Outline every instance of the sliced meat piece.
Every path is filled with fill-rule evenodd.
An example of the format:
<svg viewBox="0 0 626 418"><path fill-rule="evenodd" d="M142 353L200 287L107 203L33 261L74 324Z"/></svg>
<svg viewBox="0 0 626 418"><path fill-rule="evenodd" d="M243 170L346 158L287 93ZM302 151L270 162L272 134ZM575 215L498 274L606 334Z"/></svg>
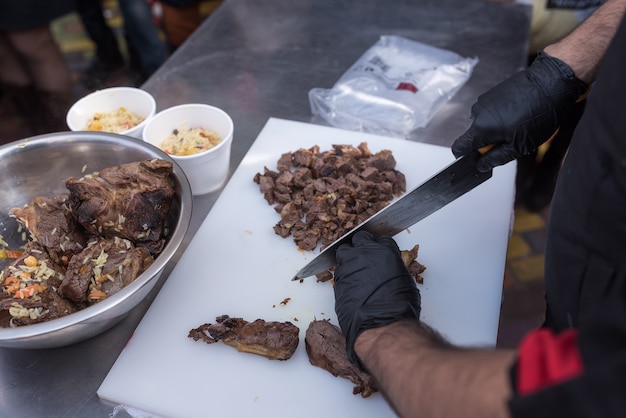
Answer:
<svg viewBox="0 0 626 418"><path fill-rule="evenodd" d="M131 240L135 245L148 248L153 255L159 253L164 246L163 232L167 216L171 206L174 194L169 178L173 171L172 163L161 159L153 159L111 167L80 179L68 178L65 183L69 191L68 206L73 215L87 231L106 238L119 237Z"/></svg>
<svg viewBox="0 0 626 418"><path fill-rule="evenodd" d="M81 225L79 225L70 213L65 203L67 196L59 196L55 198L36 197L31 203L20 208L14 208L8 213L17 220L39 243L45 247L55 263L66 265L71 257L85 248L87 241L87 235Z"/></svg>
<svg viewBox="0 0 626 418"><path fill-rule="evenodd" d="M364 398L368 397L373 393L378 391L373 377L359 369L349 362L345 346L346 342L340 328L331 323L327 320L313 320L307 329L305 337L305 347L311 364L326 370L335 376L345 378L354 383L353 394L360 394Z"/></svg>
<svg viewBox="0 0 626 418"><path fill-rule="evenodd" d="M201 340L209 344L220 341L237 349L238 351L260 355L272 360L287 360L294 354L299 342L299 328L290 322L267 321L260 319L250 322L240 318L232 318L227 315L216 317L216 324L204 324L197 328L190 330L189 337L196 341Z"/></svg>
<svg viewBox="0 0 626 418"><path fill-rule="evenodd" d="M59 289L60 294L66 298L78 304L91 304L96 303L116 293L133 281L153 262L153 258L147 249L140 247L136 247L128 240L115 238L110 240L100 240L90 245L80 253L74 256L69 262L65 279Z"/></svg>

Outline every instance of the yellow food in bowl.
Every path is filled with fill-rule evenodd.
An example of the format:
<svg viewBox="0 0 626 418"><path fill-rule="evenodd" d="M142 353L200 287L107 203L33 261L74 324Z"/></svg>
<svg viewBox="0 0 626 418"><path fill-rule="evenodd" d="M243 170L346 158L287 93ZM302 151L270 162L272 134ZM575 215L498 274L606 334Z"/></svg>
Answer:
<svg viewBox="0 0 626 418"><path fill-rule="evenodd" d="M211 131L201 128L176 129L161 143L160 148L168 154L178 156L187 156L192 155L209 150L219 144L222 139L216 132Z"/></svg>
<svg viewBox="0 0 626 418"><path fill-rule="evenodd" d="M113 133L119 133L130 129L140 124L145 119L141 117L123 107L119 107L118 109L107 112L97 112L87 123L86 130Z"/></svg>

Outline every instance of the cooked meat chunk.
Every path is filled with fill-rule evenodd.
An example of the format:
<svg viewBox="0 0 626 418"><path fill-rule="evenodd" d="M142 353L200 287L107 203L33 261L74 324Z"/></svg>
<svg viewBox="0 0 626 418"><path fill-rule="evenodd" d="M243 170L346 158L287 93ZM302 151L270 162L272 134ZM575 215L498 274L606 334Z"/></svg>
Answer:
<svg viewBox="0 0 626 418"><path fill-rule="evenodd" d="M55 198L39 197L33 199L32 203L23 207L13 209L8 213L29 231L33 238L45 247L55 263L66 265L71 257L85 248L87 240L87 234L71 215L65 203L67 196L59 196Z"/></svg>
<svg viewBox="0 0 626 418"><path fill-rule="evenodd" d="M287 360L294 354L299 342L299 328L290 322L267 321L260 319L250 322L240 318L232 318L227 315L216 317L216 324L207 323L189 331L189 337L196 341L201 340L209 344L220 341L237 349L238 351L260 355L272 360Z"/></svg>
<svg viewBox="0 0 626 418"><path fill-rule="evenodd" d="M401 257L410 274L415 278L416 282L422 284L424 278L420 275L426 270L426 266L417 261L417 258L419 249L419 245L415 245L411 250L401 250ZM335 267L319 273L315 275L318 282L325 282L334 279L334 273Z"/></svg>
<svg viewBox="0 0 626 418"><path fill-rule="evenodd" d="M419 245L415 245L411 250L401 250L401 256L403 261L410 273L415 279L417 283L423 283L423 277L420 275L426 270L426 266L418 262L417 259L419 249Z"/></svg>
<svg viewBox="0 0 626 418"><path fill-rule="evenodd" d="M39 294L39 298L11 299L3 299L0 303L0 327L9 328L39 323L63 317L77 311L79 309L69 301L61 297L53 290L48 288Z"/></svg>
<svg viewBox="0 0 626 418"><path fill-rule="evenodd" d="M349 362L346 349L346 342L340 328L326 320L313 320L307 329L305 337L305 347L311 364L326 370L335 376L348 379L355 384L353 390L353 394L360 394L365 398L378 390L373 377L362 371Z"/></svg>
<svg viewBox="0 0 626 418"><path fill-rule="evenodd" d="M395 169L395 159L390 151L385 150L372 154L366 143L362 143L357 147L346 145L334 145L331 150L320 152L319 147L315 146L309 149L302 149L282 154L277 163L277 171L273 171L265 167L263 174L257 173L253 179L258 185L266 200L280 215L280 220L274 227L274 231L282 237L292 236L299 248L305 250L314 250L320 243L323 248L386 206L394 197L406 192L406 181L404 175Z"/></svg>
<svg viewBox="0 0 626 418"><path fill-rule="evenodd" d="M57 290L64 279L64 269L54 263L45 250L38 242L29 242L22 256L16 260L0 272L0 327L14 327L42 322L65 316L76 311L77 307L57 294Z"/></svg>
<svg viewBox="0 0 626 418"><path fill-rule="evenodd" d="M148 248L152 254L158 254L162 249L164 244L163 231L166 218L172 202L174 191L170 183L169 177L173 170L172 162L158 159L153 159L111 167L77 180L71 177L65 181L70 194L67 204L73 215L84 228L91 233L107 238L118 237L131 240L135 245Z"/></svg>
<svg viewBox="0 0 626 418"><path fill-rule="evenodd" d="M59 289L60 294L66 298L82 306L95 303L115 293L132 282L153 262L153 258L147 249L140 247L136 247L128 240L115 238L108 240L100 240L92 244L71 259L68 265L65 279Z"/></svg>

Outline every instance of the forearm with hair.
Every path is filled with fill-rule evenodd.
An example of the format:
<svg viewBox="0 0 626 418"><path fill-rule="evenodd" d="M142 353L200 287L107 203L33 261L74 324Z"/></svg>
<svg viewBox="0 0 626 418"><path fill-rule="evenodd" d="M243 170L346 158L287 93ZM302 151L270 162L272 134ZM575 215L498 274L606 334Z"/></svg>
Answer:
<svg viewBox="0 0 626 418"><path fill-rule="evenodd" d="M356 339L355 350L364 367L377 379L381 391L398 414L403 417L416 416L434 418L509 417L506 402L511 395L509 379L509 369L515 359L515 352L511 350L467 349L453 347L430 329L415 322L401 321L382 327L365 331Z"/></svg>
<svg viewBox="0 0 626 418"><path fill-rule="evenodd" d="M566 37L560 41L544 48L544 52L549 55L558 58L570 66L578 78L589 84L595 80L599 65L626 11L626 0L608 0Z"/></svg>

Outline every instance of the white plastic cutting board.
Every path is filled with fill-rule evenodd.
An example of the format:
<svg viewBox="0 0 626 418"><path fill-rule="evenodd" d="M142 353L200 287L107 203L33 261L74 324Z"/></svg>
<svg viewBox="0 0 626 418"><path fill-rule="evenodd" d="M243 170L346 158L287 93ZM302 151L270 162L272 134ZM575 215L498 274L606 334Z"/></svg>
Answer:
<svg viewBox="0 0 626 418"><path fill-rule="evenodd" d="M392 149L399 170L406 174L407 189L411 189L450 163L454 159L449 148L278 119L270 119L235 172L98 391L101 398L166 417L377 417L394 416L393 412L379 393L365 399L352 394L352 383L309 364L304 345L305 330L313 318L336 320L331 283L317 283L314 277L301 282L290 280L316 253L298 251L292 240L279 237L272 229L280 217L266 202L252 178L266 166L272 170L281 153L319 145L321 150L330 149L332 144L358 144L365 141L373 152L383 149ZM422 318L456 344L493 346L496 340L506 251L511 222L514 191L515 165L511 164L496 169L491 179L396 237L400 249L410 249L415 243L420 245L418 260L427 266L422 286ZM271 361L259 356L241 353L220 343L210 345L187 338L188 331L223 314L251 320L257 319L291 321L300 328L300 345L292 358L286 361ZM280 303L290 297L286 306Z"/></svg>

